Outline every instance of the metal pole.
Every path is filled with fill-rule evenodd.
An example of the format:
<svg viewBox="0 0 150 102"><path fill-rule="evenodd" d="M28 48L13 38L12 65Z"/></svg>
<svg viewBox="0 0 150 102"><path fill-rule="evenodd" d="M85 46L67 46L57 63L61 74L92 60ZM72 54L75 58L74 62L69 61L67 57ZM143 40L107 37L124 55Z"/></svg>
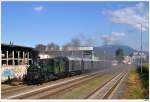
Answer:
<svg viewBox="0 0 150 102"><path fill-rule="evenodd" d="M105 53L106 53L104 49L104 68L106 68L106 62Z"/></svg>
<svg viewBox="0 0 150 102"><path fill-rule="evenodd" d="M137 67L140 68L140 42L139 44L137 56Z"/></svg>
<svg viewBox="0 0 150 102"><path fill-rule="evenodd" d="M141 74L142 72L142 23L141 26L141 59L140 57L141 61Z"/></svg>
<svg viewBox="0 0 150 102"><path fill-rule="evenodd" d="M9 58L8 51L6 51L6 57L7 63L6 63L8 67L8 60Z"/></svg>
<svg viewBox="0 0 150 102"><path fill-rule="evenodd" d="M72 58L74 55L72 50L72 52Z"/></svg>
<svg viewBox="0 0 150 102"><path fill-rule="evenodd" d="M13 67L15 64L14 55L14 51L13 49L12 55Z"/></svg>

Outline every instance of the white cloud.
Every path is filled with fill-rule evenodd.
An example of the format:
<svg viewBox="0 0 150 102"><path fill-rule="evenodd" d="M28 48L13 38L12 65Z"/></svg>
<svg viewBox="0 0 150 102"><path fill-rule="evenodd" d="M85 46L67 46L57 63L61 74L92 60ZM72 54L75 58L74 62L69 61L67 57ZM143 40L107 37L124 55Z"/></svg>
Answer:
<svg viewBox="0 0 150 102"><path fill-rule="evenodd" d="M43 11L44 7L42 6L36 6L38 7L34 7L34 11L41 12L39 11Z"/></svg>
<svg viewBox="0 0 150 102"><path fill-rule="evenodd" d="M104 43L111 44L117 42L115 41L119 41L119 39L125 36L125 33L121 32L112 32L109 34L103 35L102 38L104 42Z"/></svg>
<svg viewBox="0 0 150 102"><path fill-rule="evenodd" d="M111 35L117 37L121 37L125 36L125 33L121 32L112 32Z"/></svg>
<svg viewBox="0 0 150 102"><path fill-rule="evenodd" d="M144 31L148 31L149 25L149 15L148 10L146 13L144 10L144 6L146 6L142 3L137 3L139 4L135 4L137 5L133 7L121 8L123 9L114 10L102 11L103 14L107 14L111 16L110 20L115 23L127 24L128 25L136 29L140 30L141 26L140 24L142 24L143 28L142 30Z"/></svg>
<svg viewBox="0 0 150 102"><path fill-rule="evenodd" d="M141 3L136 4L136 7L140 9L143 8L144 8L144 3L140 2Z"/></svg>

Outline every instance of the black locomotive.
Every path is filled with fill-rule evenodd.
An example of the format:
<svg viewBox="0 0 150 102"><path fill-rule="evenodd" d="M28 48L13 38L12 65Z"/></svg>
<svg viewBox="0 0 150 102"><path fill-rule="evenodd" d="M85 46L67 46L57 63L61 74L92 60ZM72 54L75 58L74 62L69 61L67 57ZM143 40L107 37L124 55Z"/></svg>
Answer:
<svg viewBox="0 0 150 102"><path fill-rule="evenodd" d="M83 73L92 71L93 70L99 69L103 69L107 67L108 69L111 65L111 62L102 60L92 59L83 58L67 57L55 57L57 58L41 59L39 60L34 62L27 70L27 75L25 77L25 82L27 82L29 84L40 84L44 82L51 81L49 80L54 80L66 77Z"/></svg>

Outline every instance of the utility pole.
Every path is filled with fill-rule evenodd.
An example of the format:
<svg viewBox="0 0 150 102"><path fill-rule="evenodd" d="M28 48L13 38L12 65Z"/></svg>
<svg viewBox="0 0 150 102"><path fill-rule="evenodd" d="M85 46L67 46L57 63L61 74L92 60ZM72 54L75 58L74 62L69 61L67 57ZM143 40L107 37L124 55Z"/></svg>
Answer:
<svg viewBox="0 0 150 102"><path fill-rule="evenodd" d="M104 49L104 68L106 68L106 53Z"/></svg>
<svg viewBox="0 0 150 102"><path fill-rule="evenodd" d="M141 40L140 42L141 38L141 36L139 40L138 39L138 44L137 57L136 61L137 63L137 68L140 68L141 58L141 54L140 56L141 49L140 51L141 47Z"/></svg>
<svg viewBox="0 0 150 102"><path fill-rule="evenodd" d="M141 74L142 72L142 23L141 25L141 52L140 50L141 54L140 58L141 57L140 59L141 63L140 62L141 67L140 65L141 69Z"/></svg>
<svg viewBox="0 0 150 102"><path fill-rule="evenodd" d="M138 56L137 61L137 67L140 68L140 47L139 45L137 56ZM140 43L139 44L140 46Z"/></svg>

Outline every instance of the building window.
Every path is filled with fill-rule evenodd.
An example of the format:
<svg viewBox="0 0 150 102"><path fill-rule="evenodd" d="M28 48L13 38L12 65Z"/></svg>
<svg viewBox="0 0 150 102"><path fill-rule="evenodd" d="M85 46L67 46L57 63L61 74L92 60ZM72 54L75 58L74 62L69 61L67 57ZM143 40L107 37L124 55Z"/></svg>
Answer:
<svg viewBox="0 0 150 102"><path fill-rule="evenodd" d="M7 64L7 60L2 60L2 66L6 66Z"/></svg>
<svg viewBox="0 0 150 102"><path fill-rule="evenodd" d="M31 65L32 64L32 60L29 60L29 65Z"/></svg>
<svg viewBox="0 0 150 102"><path fill-rule="evenodd" d="M14 58L18 58L18 52L16 51L14 51Z"/></svg>
<svg viewBox="0 0 150 102"><path fill-rule="evenodd" d="M13 60L8 60L8 65L13 65Z"/></svg>
<svg viewBox="0 0 150 102"><path fill-rule="evenodd" d="M6 51L2 51L2 59L6 58L7 56L7 52Z"/></svg>
<svg viewBox="0 0 150 102"><path fill-rule="evenodd" d="M15 65L18 65L18 60L15 60Z"/></svg>

